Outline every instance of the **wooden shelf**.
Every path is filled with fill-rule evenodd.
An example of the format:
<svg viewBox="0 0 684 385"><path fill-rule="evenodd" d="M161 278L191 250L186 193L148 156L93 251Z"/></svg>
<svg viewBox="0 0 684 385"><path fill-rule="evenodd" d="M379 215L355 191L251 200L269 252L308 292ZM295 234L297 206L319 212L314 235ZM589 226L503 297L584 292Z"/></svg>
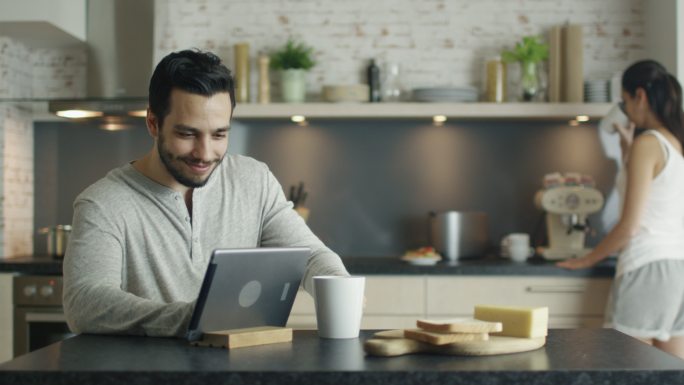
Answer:
<svg viewBox="0 0 684 385"><path fill-rule="evenodd" d="M431 119L436 115L443 115L452 120L458 119L469 120L546 120L568 121L579 115L587 115L592 120L601 119L614 104L608 103L434 103L420 103L409 102L405 103L302 103L238 104L234 113L234 120L289 119L294 115L302 115L309 119ZM58 117L48 112L48 102L22 101L21 104L32 110L36 121L68 121L68 119ZM146 100L140 99L141 105L145 105Z"/></svg>
<svg viewBox="0 0 684 385"><path fill-rule="evenodd" d="M289 118L294 115L302 115L308 118L368 118L391 119L431 118L436 115L443 115L449 118L474 119L519 119L562 120L573 119L578 115L586 115L593 119L597 119L602 117L611 109L612 103L453 103L271 103L269 104L237 104L234 115L234 119L272 119Z"/></svg>

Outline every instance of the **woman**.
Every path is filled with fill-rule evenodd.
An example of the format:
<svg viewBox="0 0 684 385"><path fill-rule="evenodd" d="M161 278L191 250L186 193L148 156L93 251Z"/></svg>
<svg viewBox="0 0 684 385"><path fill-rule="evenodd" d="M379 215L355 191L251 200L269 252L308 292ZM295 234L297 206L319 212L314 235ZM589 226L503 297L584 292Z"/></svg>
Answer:
<svg viewBox="0 0 684 385"><path fill-rule="evenodd" d="M659 63L649 60L635 63L625 71L622 80L622 98L621 107L630 120L629 127L614 127L619 131L624 165L618 174L617 185L623 204L621 216L617 224L589 254L581 258L558 262L558 266L570 269L588 268L616 251L620 251L614 282L606 313L606 325L643 340L684 359L684 159L682 152L684 145L684 134L681 85ZM635 127L645 128L643 132L635 136Z"/></svg>

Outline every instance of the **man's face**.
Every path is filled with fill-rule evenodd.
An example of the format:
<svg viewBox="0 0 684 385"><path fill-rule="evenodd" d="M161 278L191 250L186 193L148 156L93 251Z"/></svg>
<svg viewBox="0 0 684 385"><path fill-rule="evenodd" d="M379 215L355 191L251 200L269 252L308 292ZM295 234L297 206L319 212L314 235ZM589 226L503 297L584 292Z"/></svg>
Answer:
<svg viewBox="0 0 684 385"><path fill-rule="evenodd" d="M204 186L213 172L226 154L228 145L228 133L231 115L231 101L228 93L219 93L208 97L174 89L171 94L170 101L170 113L164 118L163 126L159 128L157 138L157 147L160 158L166 169L177 182L187 187L194 188Z"/></svg>

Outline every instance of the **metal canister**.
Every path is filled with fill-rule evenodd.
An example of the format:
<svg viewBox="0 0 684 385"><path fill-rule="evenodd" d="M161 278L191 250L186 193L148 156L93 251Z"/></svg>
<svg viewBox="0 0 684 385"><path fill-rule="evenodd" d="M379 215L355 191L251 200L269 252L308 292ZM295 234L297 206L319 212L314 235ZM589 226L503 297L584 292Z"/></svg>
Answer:
<svg viewBox="0 0 684 385"><path fill-rule="evenodd" d="M446 212L430 212L430 237L432 244L443 257L449 261L455 261L461 258L472 258L483 257L487 251L488 243L488 225L487 214L483 212L444 211Z"/></svg>
<svg viewBox="0 0 684 385"><path fill-rule="evenodd" d="M44 227L39 229L38 232L47 236L47 245L46 250L48 255L57 258L63 258L69 239L72 228L72 225L57 225L53 227Z"/></svg>

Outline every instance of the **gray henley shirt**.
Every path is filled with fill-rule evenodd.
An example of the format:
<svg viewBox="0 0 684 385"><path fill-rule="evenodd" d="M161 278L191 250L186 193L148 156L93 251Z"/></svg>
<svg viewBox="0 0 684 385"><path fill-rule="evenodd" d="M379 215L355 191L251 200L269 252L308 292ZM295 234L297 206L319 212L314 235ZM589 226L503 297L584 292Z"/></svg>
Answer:
<svg viewBox="0 0 684 385"><path fill-rule="evenodd" d="M205 186L193 190L191 216L181 194L155 182L140 173L130 164L113 170L78 196L74 204L73 229L64 260L64 309L68 325L76 333L114 333L156 336L183 336L186 331L211 253L215 248L233 248L295 246L311 247L312 252L303 281L304 288L311 294L313 275L348 275L340 258L323 244L311 231L285 198L281 186L265 164L244 156L226 155Z"/></svg>

